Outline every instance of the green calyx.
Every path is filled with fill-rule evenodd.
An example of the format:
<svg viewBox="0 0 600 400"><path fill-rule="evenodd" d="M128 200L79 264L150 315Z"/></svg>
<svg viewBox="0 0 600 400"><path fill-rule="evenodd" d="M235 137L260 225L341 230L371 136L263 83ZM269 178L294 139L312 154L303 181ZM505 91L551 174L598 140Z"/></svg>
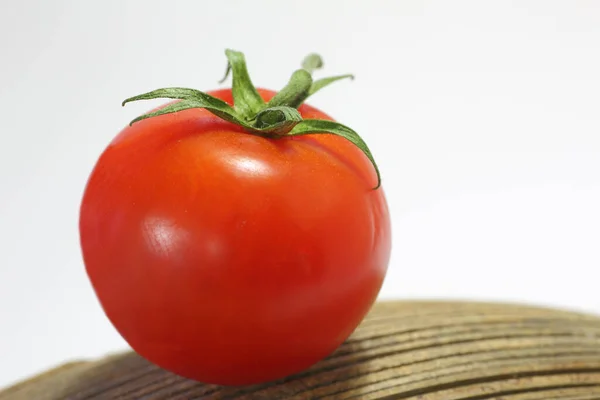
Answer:
<svg viewBox="0 0 600 400"><path fill-rule="evenodd" d="M181 100L157 110L140 116L131 121L130 125L141 120L193 108L203 108L222 119L242 127L249 133L272 139L278 139L288 136L297 136L309 134L331 134L343 137L358 147L370 160L377 174L376 190L381 184L380 173L372 154L364 140L352 129L333 121L312 119L303 119L297 108L310 96L331 83L348 78L353 79L353 75L343 75L313 80L312 73L323 66L323 61L317 54L311 54L304 59L302 67L293 73L287 85L266 103L255 88L248 73L244 56L241 52L226 50L228 62L224 80L232 73L232 84L233 106L211 95L194 89L184 88L163 88L126 99L122 105L133 101L163 98Z"/></svg>

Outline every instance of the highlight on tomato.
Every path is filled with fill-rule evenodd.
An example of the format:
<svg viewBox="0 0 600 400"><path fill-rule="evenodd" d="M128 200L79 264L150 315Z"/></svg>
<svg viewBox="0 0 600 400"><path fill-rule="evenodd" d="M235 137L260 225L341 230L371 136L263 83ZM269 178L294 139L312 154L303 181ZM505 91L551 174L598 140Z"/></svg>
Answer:
<svg viewBox="0 0 600 400"><path fill-rule="evenodd" d="M307 98L332 83L352 76L344 75L314 80L312 74L323 65L319 56L309 55L284 88L278 92L254 88L242 53L227 49L228 69L232 76L232 88L206 92L185 88L159 89L127 99L124 103L159 98L173 99L162 106L135 119L118 134L100 156L87 182L80 209L80 241L87 274L106 316L134 351L154 364L187 378L211 384L240 385L271 381L302 371L334 352L356 328L374 303L384 280L391 251L390 218L377 165L366 143L354 130L333 120L325 113L304 103Z"/></svg>

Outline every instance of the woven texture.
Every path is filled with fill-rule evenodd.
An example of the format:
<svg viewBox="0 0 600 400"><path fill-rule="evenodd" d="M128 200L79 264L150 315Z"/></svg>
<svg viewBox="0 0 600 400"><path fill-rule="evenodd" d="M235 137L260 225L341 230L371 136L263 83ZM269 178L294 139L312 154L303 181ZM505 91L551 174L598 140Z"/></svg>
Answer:
<svg viewBox="0 0 600 400"><path fill-rule="evenodd" d="M202 384L181 378L158 368L132 353L119 354L100 360L67 364L0 392L0 400L167 399L189 400L194 399L352 399L469 400L492 399L503 400L600 399L600 317L556 310L515 305L459 302L381 302L376 305L351 338L330 357L301 374L267 384L245 387L221 387Z"/></svg>

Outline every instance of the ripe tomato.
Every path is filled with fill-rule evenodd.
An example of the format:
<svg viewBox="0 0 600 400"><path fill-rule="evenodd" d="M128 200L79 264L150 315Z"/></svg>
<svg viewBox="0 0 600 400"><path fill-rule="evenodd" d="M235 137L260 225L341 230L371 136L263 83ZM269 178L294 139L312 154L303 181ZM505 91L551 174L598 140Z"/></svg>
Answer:
<svg viewBox="0 0 600 400"><path fill-rule="evenodd" d="M374 302L384 279L390 253L390 221L383 189L372 190L377 178L369 160L357 147L342 137L331 135L308 135L275 139L249 134L243 128L219 118L204 109L193 108L144 120L125 128L102 153L89 179L80 209L80 237L85 266L94 289L109 320L137 353L159 366L183 376L209 383L236 385L268 381L299 372L333 352L351 334ZM307 104L297 108L303 118L332 119ZM228 89L209 93L231 104L232 92ZM272 91L258 90L266 101L274 96Z"/></svg>

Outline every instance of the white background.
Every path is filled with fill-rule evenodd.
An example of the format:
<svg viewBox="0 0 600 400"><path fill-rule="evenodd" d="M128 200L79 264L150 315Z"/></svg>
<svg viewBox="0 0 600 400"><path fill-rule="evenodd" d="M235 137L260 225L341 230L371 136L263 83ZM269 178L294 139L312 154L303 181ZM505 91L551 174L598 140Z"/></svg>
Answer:
<svg viewBox="0 0 600 400"><path fill-rule="evenodd" d="M245 51L255 84L280 89L305 54L316 50L324 56L328 74L355 73L356 81L335 84L310 101L362 134L380 164L393 218L393 253L388 277L381 294L382 298L448 298L519 301L600 313L600 1L332 1L15 1L1 0L0 13L0 387L74 357L94 357L126 347L102 313L87 280L80 256L77 225L79 201L89 172L103 148L128 121L155 104L135 104L121 109L120 100L157 87L186 86L206 90L215 88L225 68L224 47Z"/></svg>

